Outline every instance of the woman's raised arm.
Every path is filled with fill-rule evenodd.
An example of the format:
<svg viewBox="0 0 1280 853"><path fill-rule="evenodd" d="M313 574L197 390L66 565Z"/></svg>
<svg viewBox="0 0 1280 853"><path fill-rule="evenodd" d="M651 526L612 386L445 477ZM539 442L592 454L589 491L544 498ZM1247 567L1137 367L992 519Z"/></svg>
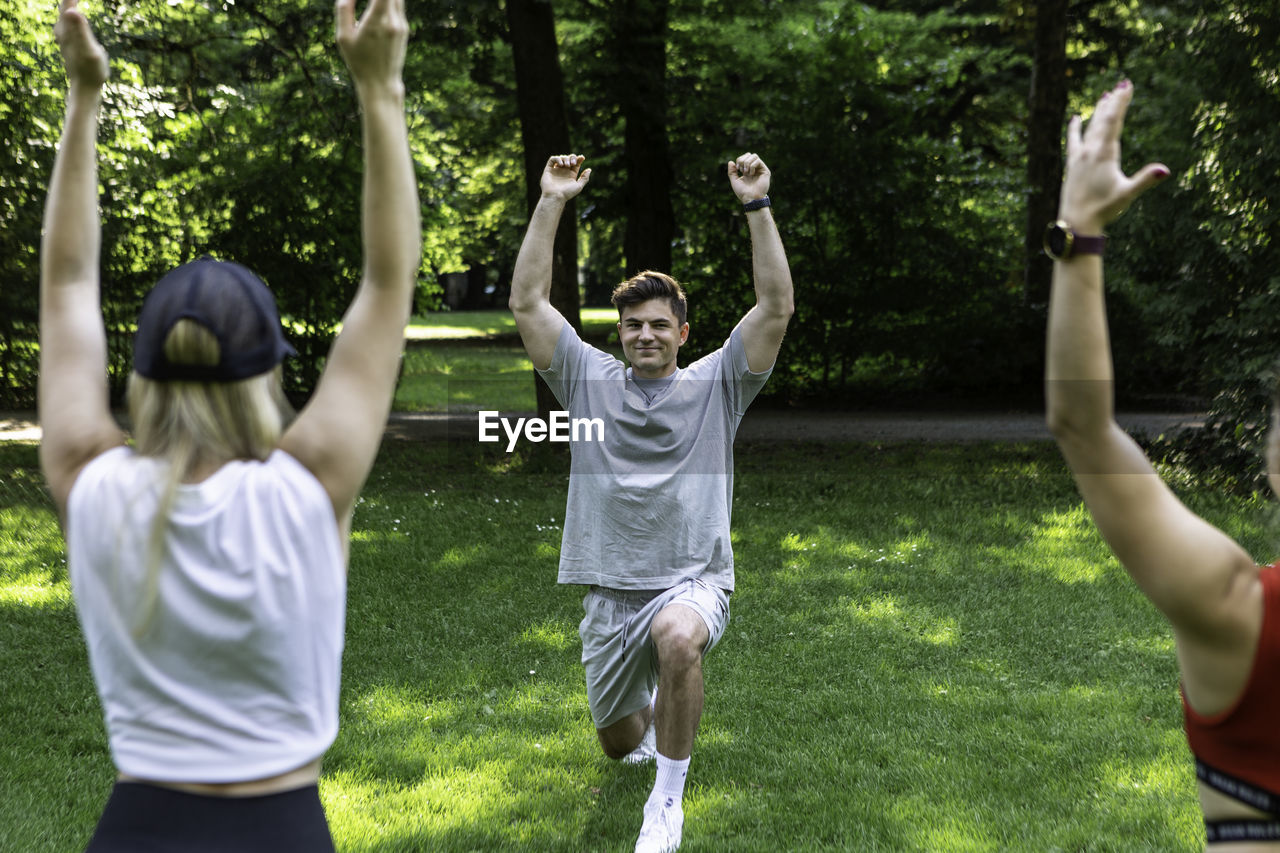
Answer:
<svg viewBox="0 0 1280 853"><path fill-rule="evenodd" d="M357 22L354 12L355 0L339 0L336 7L337 42L355 83L361 110L365 166L363 201L364 270L361 281L312 400L286 432L281 446L308 467L327 489L343 527L374 461L394 392L420 259L420 214L416 180L407 138L402 71L409 31L403 0L373 0Z"/></svg>
<svg viewBox="0 0 1280 853"><path fill-rule="evenodd" d="M1114 421L1113 374L1104 302L1101 246L1102 229L1143 192L1170 174L1164 165L1150 163L1130 178L1120 168L1120 135L1133 90L1127 80L1102 97L1086 130L1078 116L1070 121L1067 143L1067 166L1061 196L1059 219L1048 242L1055 260L1049 311L1046 378L1047 421L1099 530L1136 583L1171 622L1175 630L1189 698L1208 697L1207 706L1220 694L1232 696L1242 682L1234 663L1247 660L1260 626L1261 603L1256 564L1238 544L1186 508L1158 476L1141 449Z"/></svg>
<svg viewBox="0 0 1280 853"><path fill-rule="evenodd" d="M42 428L41 463L55 501L61 514L75 478L86 463L105 450L123 443L123 436L110 414L107 383L107 345L101 310L99 262L100 240L96 143L102 90L108 77L108 58L74 0L63 0L55 32L69 80L66 119L48 191L40 253L40 360L38 386L39 417Z"/></svg>

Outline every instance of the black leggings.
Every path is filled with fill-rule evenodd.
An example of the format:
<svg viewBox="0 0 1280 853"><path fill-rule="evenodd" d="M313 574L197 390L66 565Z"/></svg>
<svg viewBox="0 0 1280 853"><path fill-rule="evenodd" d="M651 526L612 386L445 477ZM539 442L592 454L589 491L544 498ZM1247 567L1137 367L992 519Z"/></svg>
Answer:
<svg viewBox="0 0 1280 853"><path fill-rule="evenodd" d="M334 847L316 785L269 795L246 797L223 797L198 795L143 783L116 782L86 853L333 853Z"/></svg>

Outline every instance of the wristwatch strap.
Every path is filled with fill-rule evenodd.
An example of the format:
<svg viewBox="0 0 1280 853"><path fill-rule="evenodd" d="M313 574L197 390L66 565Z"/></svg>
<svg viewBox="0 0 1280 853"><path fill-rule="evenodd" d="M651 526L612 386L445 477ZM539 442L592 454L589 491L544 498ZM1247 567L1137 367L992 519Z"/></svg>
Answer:
<svg viewBox="0 0 1280 853"><path fill-rule="evenodd" d="M1072 255L1089 254L1103 254L1107 240L1106 236L1102 235L1098 236L1083 236L1076 234L1074 238L1072 246Z"/></svg>
<svg viewBox="0 0 1280 853"><path fill-rule="evenodd" d="M1103 255L1107 240L1106 235L1086 236L1078 235L1067 221L1057 220L1048 225L1045 232L1044 247L1046 254L1056 260L1066 260L1079 255Z"/></svg>
<svg viewBox="0 0 1280 853"><path fill-rule="evenodd" d="M771 200L767 195L761 198L753 200L744 204L744 212L749 212L767 207L771 207Z"/></svg>

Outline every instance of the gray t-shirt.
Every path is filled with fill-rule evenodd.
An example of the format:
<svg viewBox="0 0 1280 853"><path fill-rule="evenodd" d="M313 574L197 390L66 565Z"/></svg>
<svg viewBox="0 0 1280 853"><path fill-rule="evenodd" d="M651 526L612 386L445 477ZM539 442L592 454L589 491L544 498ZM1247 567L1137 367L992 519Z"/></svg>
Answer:
<svg viewBox="0 0 1280 853"><path fill-rule="evenodd" d="M603 440L576 440L571 443L572 461L558 579L565 584L591 584L620 589L666 589L695 576L730 592L735 586L730 532L733 471L732 443L743 414L772 372L751 373L739 331L735 328L724 346L683 369L678 369L668 382L637 380L620 360L583 342L566 322L548 370L539 371L571 419L596 418L603 420Z"/></svg>

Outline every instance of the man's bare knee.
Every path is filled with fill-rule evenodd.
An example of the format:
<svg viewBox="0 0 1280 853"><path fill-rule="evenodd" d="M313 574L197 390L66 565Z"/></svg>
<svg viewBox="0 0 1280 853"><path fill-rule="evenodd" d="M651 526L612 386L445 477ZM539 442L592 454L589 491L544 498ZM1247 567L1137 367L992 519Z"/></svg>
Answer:
<svg viewBox="0 0 1280 853"><path fill-rule="evenodd" d="M682 605L667 607L655 617L651 630L660 665L669 668L687 668L699 664L710 634L701 618L695 611Z"/></svg>
<svg viewBox="0 0 1280 853"><path fill-rule="evenodd" d="M617 760L627 756L640 744L649 722L649 708L644 708L604 728L597 728L597 734L601 747L606 757Z"/></svg>
<svg viewBox="0 0 1280 853"><path fill-rule="evenodd" d="M614 742L606 738L602 733L598 732L600 739L601 748L606 757L612 760L620 760L630 753L635 747L628 749L619 746Z"/></svg>

